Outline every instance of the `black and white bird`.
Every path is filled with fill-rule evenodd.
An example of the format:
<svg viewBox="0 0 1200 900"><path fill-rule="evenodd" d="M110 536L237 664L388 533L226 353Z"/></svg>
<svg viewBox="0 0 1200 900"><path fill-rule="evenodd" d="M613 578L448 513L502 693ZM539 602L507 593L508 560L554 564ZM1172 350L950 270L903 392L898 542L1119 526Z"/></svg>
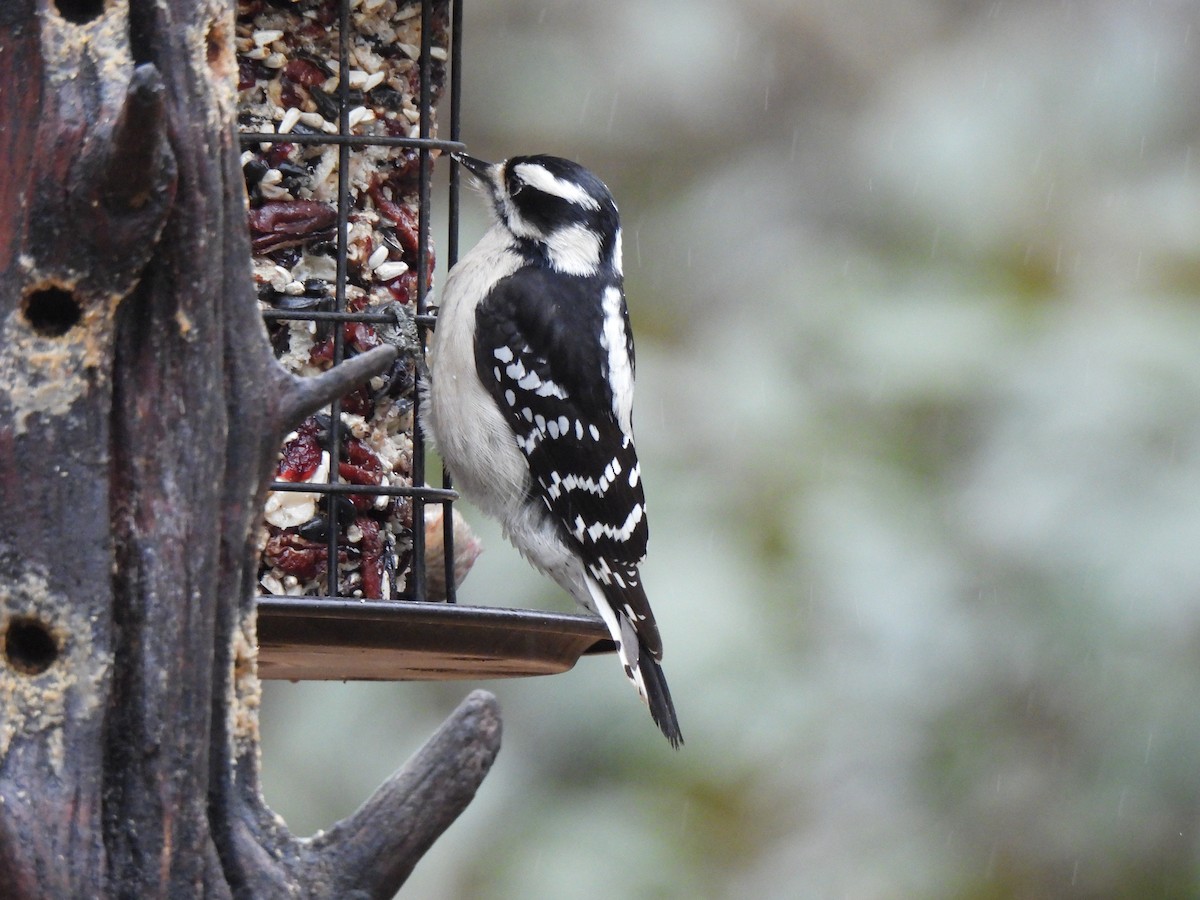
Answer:
<svg viewBox="0 0 1200 900"><path fill-rule="evenodd" d="M429 378L423 397L425 431L453 476L456 489L503 526L504 534L527 559L607 624L626 672L668 740L677 748L683 739L661 665L662 643L639 573L648 535L643 488L631 423L635 359L622 275L621 234L617 208L606 185L590 171L572 161L552 156L518 156L494 165L464 155L456 157L489 196L494 222L479 242L451 269L440 295L436 327L429 351Z"/></svg>

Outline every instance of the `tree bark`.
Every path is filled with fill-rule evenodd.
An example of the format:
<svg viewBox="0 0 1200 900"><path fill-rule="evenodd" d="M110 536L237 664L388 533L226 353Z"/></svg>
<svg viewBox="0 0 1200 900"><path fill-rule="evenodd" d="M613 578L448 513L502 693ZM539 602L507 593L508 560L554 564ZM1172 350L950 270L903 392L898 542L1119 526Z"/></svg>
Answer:
<svg viewBox="0 0 1200 900"><path fill-rule="evenodd" d="M391 364L395 349L381 346L311 380L292 377L273 358L252 291L244 193L234 130L233 7L217 0L6 0L0 7L0 507L0 878L5 897L387 897L394 893L427 848L469 802L498 750L501 726L493 697L473 693L419 753L354 815L314 840L295 839L263 802L259 789L254 617L257 527L278 444L302 418Z"/></svg>

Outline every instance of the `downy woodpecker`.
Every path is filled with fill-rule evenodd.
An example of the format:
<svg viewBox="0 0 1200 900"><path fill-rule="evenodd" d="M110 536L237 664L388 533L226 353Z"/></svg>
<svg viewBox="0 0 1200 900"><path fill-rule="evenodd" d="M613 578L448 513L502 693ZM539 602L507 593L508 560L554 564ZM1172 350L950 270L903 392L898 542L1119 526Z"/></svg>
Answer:
<svg viewBox="0 0 1200 900"><path fill-rule="evenodd" d="M623 288L619 211L607 187L585 167L559 157L536 155L491 164L464 155L456 158L482 187L491 204L494 222L479 242L452 269L441 292L423 405L425 432L441 456L461 493L502 525L505 536L532 563L606 623L627 674L670 743L677 748L683 739L661 666L662 643L638 570L648 545L645 502L631 424L635 360Z"/></svg>

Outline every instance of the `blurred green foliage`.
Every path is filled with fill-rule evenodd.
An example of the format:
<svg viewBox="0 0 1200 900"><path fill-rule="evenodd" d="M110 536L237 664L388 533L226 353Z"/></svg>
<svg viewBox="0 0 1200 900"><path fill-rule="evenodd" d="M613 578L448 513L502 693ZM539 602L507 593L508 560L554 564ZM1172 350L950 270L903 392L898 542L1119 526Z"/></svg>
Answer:
<svg viewBox="0 0 1200 900"><path fill-rule="evenodd" d="M402 896L418 898L1128 898L1200 896L1200 161L1193 159L1200 121L1200 9L1195 2L737 2L466 2L464 133L473 154L487 158L546 151L579 159L606 178L623 210L628 293L639 343L638 431L653 534L646 579L666 640L666 665L688 744L675 755L660 738L611 659L589 660L558 678L488 684L505 708L505 747L477 800L419 867ZM264 706L267 799L302 833L326 826L358 804L441 721L467 685L268 685ZM463 590L463 602L569 607L469 508L489 548ZM466 197L465 243L480 234L483 213Z"/></svg>

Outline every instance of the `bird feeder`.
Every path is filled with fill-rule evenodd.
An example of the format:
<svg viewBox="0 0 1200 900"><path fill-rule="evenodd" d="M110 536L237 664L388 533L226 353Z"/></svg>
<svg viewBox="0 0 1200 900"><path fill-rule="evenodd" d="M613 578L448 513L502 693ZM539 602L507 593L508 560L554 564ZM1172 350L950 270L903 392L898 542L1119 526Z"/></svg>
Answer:
<svg viewBox="0 0 1200 900"><path fill-rule="evenodd" d="M427 330L435 324L428 308L433 266L431 193L434 158L465 148L460 141L461 7L447 3L267 4L242 0L235 39L239 68L238 120L247 188L256 289L277 355L298 374L311 374L385 342L399 351L390 370L301 424L286 440L267 502L268 539L262 555L259 607L260 672L267 678L383 679L484 678L564 672L583 654L613 648L600 620L585 616L454 605L456 585L477 550L457 544L453 489L425 486L425 453L415 389ZM449 168L445 253L451 266L457 255L459 180L456 162L441 160ZM448 139L436 137L435 104L448 108Z"/></svg>

